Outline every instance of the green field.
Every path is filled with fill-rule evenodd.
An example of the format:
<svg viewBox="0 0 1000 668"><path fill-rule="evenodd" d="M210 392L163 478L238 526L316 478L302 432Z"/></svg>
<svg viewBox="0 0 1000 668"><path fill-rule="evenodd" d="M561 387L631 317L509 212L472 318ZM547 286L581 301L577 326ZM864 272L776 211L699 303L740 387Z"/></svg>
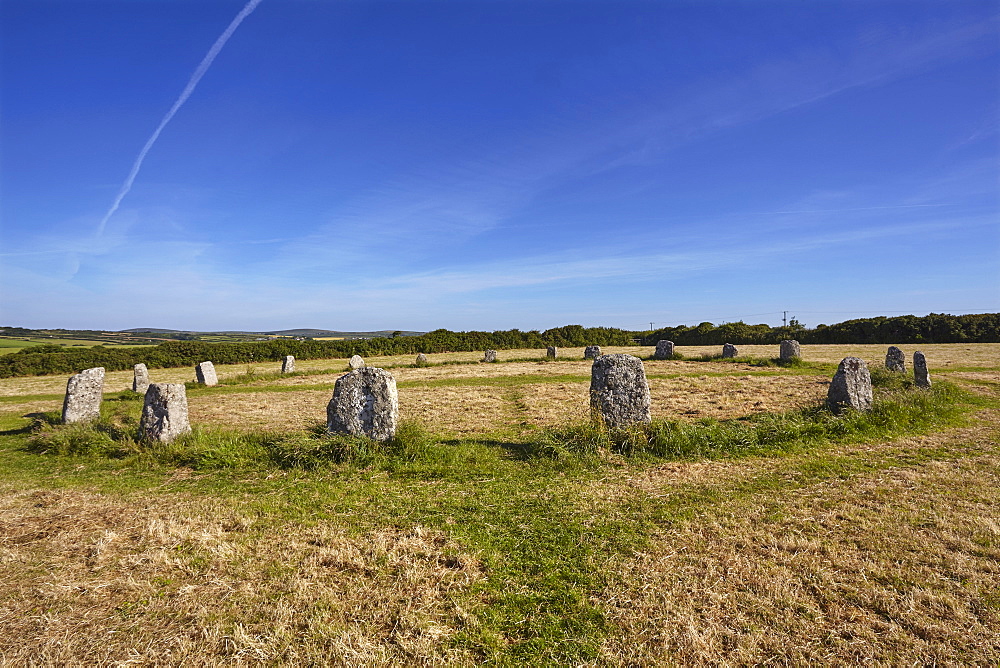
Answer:
<svg viewBox="0 0 1000 668"><path fill-rule="evenodd" d="M122 344L104 340L36 337L26 338L0 337L0 355L14 352L39 345L53 344L68 347L92 347L98 345L103 345L107 347L146 347L157 344Z"/></svg>
<svg viewBox="0 0 1000 668"><path fill-rule="evenodd" d="M5 585L0 647L10 665L215 664L420 665L996 665L1000 659L1000 450L1000 373L994 345L927 347L935 385L929 392L876 366L885 348L803 347L804 361L784 368L753 360L685 360L645 361L654 404L654 425L620 434L604 433L573 416L585 415L590 364L577 349L556 360L527 356L479 365L471 352L433 355L425 368L406 356L366 360L389 369L397 379L404 426L389 444L325 435L319 424L344 360L302 360L298 373L281 375L272 366L220 365L221 386L187 386L193 434L170 445L152 446L134 438L142 399L128 390L131 372L109 372L101 420L93 425L57 425L65 376L0 379L0 578ZM834 417L820 407L833 362L850 352L869 358L876 384L877 407L869 413ZM187 368L152 370L157 383L190 381Z"/></svg>

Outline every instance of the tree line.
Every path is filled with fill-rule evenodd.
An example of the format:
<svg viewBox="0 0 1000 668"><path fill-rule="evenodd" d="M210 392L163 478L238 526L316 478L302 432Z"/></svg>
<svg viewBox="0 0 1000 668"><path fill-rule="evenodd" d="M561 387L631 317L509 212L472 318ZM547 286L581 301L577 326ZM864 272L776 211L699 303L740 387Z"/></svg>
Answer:
<svg viewBox="0 0 1000 668"><path fill-rule="evenodd" d="M833 325L820 324L813 328L806 328L793 319L787 326L775 327L764 324L750 325L740 321L718 325L708 322L691 327L685 325L660 329L639 337L644 345L655 345L658 340L671 340L677 345L721 345L725 343L742 344L776 344L785 339L794 339L804 344L836 344L989 343L1000 342L1000 313L953 316L948 314L931 314L924 316L879 317L849 320Z"/></svg>
<svg viewBox="0 0 1000 668"><path fill-rule="evenodd" d="M148 347L110 347L72 348L49 344L31 347L0 357L0 377L74 373L86 368L101 366L110 371L131 369L137 363L145 363L150 369L186 366L209 360L217 364L232 364L277 361L290 354L300 359L346 358L356 354L363 357L406 354L475 351L489 349L543 348L550 345L574 347L587 345L622 346L635 344L635 332L605 327L585 328L577 324L541 331L534 330L525 332L519 330L454 332L442 329L420 335L346 340L298 340L283 338L257 342L231 342L171 341Z"/></svg>
<svg viewBox="0 0 1000 668"><path fill-rule="evenodd" d="M678 345L775 344L784 339L795 339L804 344L846 343L850 344L949 343L975 343L1000 342L1000 313L956 316L943 314L858 319L807 329L794 320L787 326L751 325L742 322L671 327L650 331L632 331L615 328L569 325L542 331L480 331L458 332L440 329L421 335L332 341L280 339L256 342L169 341L155 346L130 348L97 346L85 349L46 345L32 347L0 357L0 377L74 373L86 368L102 366L109 371L126 370L141 362L152 368L189 366L208 360L221 364L232 364L277 361L290 354L300 359L346 358L353 355L372 356L511 349L539 349L549 346L579 347L587 345L626 346L635 344L654 345L660 340L671 340Z"/></svg>

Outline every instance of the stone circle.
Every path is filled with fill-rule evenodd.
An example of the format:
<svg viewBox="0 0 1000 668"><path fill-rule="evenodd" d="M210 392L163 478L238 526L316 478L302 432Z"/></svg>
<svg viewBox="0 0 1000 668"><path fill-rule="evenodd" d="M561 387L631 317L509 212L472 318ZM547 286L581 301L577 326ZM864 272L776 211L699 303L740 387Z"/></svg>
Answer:
<svg viewBox="0 0 1000 668"><path fill-rule="evenodd" d="M597 357L593 363L590 391L590 405L592 418L601 421L610 428L615 428L651 422L650 393L642 362L639 358L626 354L612 354Z"/></svg>
<svg viewBox="0 0 1000 668"><path fill-rule="evenodd" d="M597 345L590 345L585 347L584 354L584 359L595 359L601 356L601 347Z"/></svg>
<svg viewBox="0 0 1000 668"><path fill-rule="evenodd" d="M927 388L931 387L931 382L925 356L922 352L916 351L913 355L913 360L914 382L916 386Z"/></svg>
<svg viewBox="0 0 1000 668"><path fill-rule="evenodd" d="M416 364L425 364L428 362L428 358L426 354L422 353L419 353L416 357L416 361L415 359Z"/></svg>
<svg viewBox="0 0 1000 668"><path fill-rule="evenodd" d="M555 359L557 357L558 351L557 347L553 346L548 346L546 350L546 354L547 358Z"/></svg>
<svg viewBox="0 0 1000 668"><path fill-rule="evenodd" d="M206 361L197 365L195 369L197 382L201 383L207 386L214 386L218 384L218 379L214 365L211 361Z"/></svg>
<svg viewBox="0 0 1000 668"><path fill-rule="evenodd" d="M139 431L140 437L151 441L170 442L178 437L191 431L189 420L185 386L180 383L155 383L150 384L145 396Z"/></svg>
<svg viewBox="0 0 1000 668"><path fill-rule="evenodd" d="M841 362L828 390L827 405L831 411L838 414L849 408L861 411L870 410L873 400L871 378L869 370L864 360L856 357L846 357Z"/></svg>
<svg viewBox="0 0 1000 668"><path fill-rule="evenodd" d="M366 436L378 441L389 441L396 433L398 418L398 396L396 382L391 373L381 368L365 367L353 371L337 379L332 397L327 408L327 430L331 433L345 433L357 436Z"/></svg>
<svg viewBox="0 0 1000 668"><path fill-rule="evenodd" d="M349 362L349 366L351 370L356 370L362 368L366 366L363 358L359 355L355 354L350 358Z"/></svg>
<svg viewBox="0 0 1000 668"><path fill-rule="evenodd" d="M62 420L63 424L92 420L99 417L101 404L103 396L103 386L105 370L102 366L85 370L68 378L62 413Z"/></svg>
<svg viewBox="0 0 1000 668"><path fill-rule="evenodd" d="M657 341L654 357L657 359L669 359L673 357L674 353L674 342L666 340Z"/></svg>
<svg viewBox="0 0 1000 668"><path fill-rule="evenodd" d="M801 347L799 342L795 340L784 340L780 342L779 359L785 361L801 357Z"/></svg>
<svg viewBox="0 0 1000 668"><path fill-rule="evenodd" d="M497 361L497 351L490 349L484 352L484 358L480 361L487 363L492 363Z"/></svg>
<svg viewBox="0 0 1000 668"><path fill-rule="evenodd" d="M893 372L905 373L905 354L901 349L895 346L890 346L887 351L885 362L885 367Z"/></svg>
<svg viewBox="0 0 1000 668"><path fill-rule="evenodd" d="M295 371L295 359L293 355L288 355L283 358L282 362L281 373L291 373Z"/></svg>
<svg viewBox="0 0 1000 668"><path fill-rule="evenodd" d="M730 343L725 343L722 350L722 358L734 358L738 356L738 350L736 346Z"/></svg>
<svg viewBox="0 0 1000 668"><path fill-rule="evenodd" d="M145 393L150 383L148 369L144 363L139 363L134 365L134 376L132 388L133 391L139 393Z"/></svg>

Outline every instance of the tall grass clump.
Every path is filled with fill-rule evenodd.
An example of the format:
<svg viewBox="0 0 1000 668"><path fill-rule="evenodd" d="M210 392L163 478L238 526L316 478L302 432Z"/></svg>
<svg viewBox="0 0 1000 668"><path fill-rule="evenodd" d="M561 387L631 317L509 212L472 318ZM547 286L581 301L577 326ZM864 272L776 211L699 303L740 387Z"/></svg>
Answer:
<svg viewBox="0 0 1000 668"><path fill-rule="evenodd" d="M958 403L966 394L949 383L938 383L931 390L917 391L906 389L907 379L877 375L882 386L870 411L850 411L838 416L820 406L781 413L764 414L729 420L706 418L692 422L673 420L655 420L649 424L611 430L599 424L580 424L546 430L539 439L538 453L553 457L572 455L591 455L604 451L631 457L651 457L671 459L722 458L777 454L796 451L817 443L855 441L892 437L904 433L922 431L941 424L954 422L967 410Z"/></svg>
<svg viewBox="0 0 1000 668"><path fill-rule="evenodd" d="M142 403L142 396L131 392L123 392L118 395L110 397L102 403L100 416L93 421L62 424L59 412L54 411L37 415L31 426L31 433L25 449L33 453L71 456L80 455L96 455L114 458L122 458L139 452L140 448L136 438Z"/></svg>
<svg viewBox="0 0 1000 668"><path fill-rule="evenodd" d="M298 468L310 470L336 465L350 465L358 467L385 466L391 463L410 463L429 459L437 439L416 422L402 421L393 438L383 443L366 437L327 433L325 425L319 425L307 431L284 435L263 443L269 463L284 468Z"/></svg>

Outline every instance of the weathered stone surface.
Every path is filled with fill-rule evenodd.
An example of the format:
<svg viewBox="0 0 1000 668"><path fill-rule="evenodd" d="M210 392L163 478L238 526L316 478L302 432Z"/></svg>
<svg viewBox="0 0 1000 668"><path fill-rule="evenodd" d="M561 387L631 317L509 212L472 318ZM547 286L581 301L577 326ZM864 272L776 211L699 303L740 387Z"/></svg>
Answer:
<svg viewBox="0 0 1000 668"><path fill-rule="evenodd" d="M674 353L674 342L666 340L657 341L654 357L657 359L671 359Z"/></svg>
<svg viewBox="0 0 1000 668"><path fill-rule="evenodd" d="M913 361L914 381L917 386L926 388L931 387L931 382L925 356L922 352L916 351L913 355Z"/></svg>
<svg viewBox="0 0 1000 668"><path fill-rule="evenodd" d="M214 386L218 384L218 379L214 365L210 360L196 365L196 376L197 382L201 383L207 386Z"/></svg>
<svg viewBox="0 0 1000 668"><path fill-rule="evenodd" d="M863 411L871 408L873 398L870 372L864 360L856 357L846 357L841 362L828 390L827 405L835 413L840 413L849 408Z"/></svg>
<svg viewBox="0 0 1000 668"><path fill-rule="evenodd" d="M428 358L426 354L422 353L419 353L416 357L416 364L425 364L428 362Z"/></svg>
<svg viewBox="0 0 1000 668"><path fill-rule="evenodd" d="M355 370L337 379L333 396L327 407L328 431L367 436L377 441L387 441L395 435L398 419L398 397L395 378L385 369L365 367Z"/></svg>
<svg viewBox="0 0 1000 668"><path fill-rule="evenodd" d="M722 350L722 358L734 358L738 356L738 350L736 346L729 343L725 343Z"/></svg>
<svg viewBox="0 0 1000 668"><path fill-rule="evenodd" d="M795 340L784 340L780 342L780 347L779 358L782 360L788 360L801 357L801 347L799 342Z"/></svg>
<svg viewBox="0 0 1000 668"><path fill-rule="evenodd" d="M295 359L293 355L288 355L283 358L281 370L281 373L291 373L295 371Z"/></svg>
<svg viewBox="0 0 1000 668"><path fill-rule="evenodd" d="M132 388L134 392L141 393L145 393L150 383L148 369L144 363L139 363L134 366L134 376Z"/></svg>
<svg viewBox="0 0 1000 668"><path fill-rule="evenodd" d="M69 377L62 413L62 423L69 423L92 420L99 417L102 399L105 371L104 367L95 367Z"/></svg>
<svg viewBox="0 0 1000 668"><path fill-rule="evenodd" d="M191 432L188 416L188 407L185 386L179 383L151 383L146 393L139 429L140 438L164 442L169 442L181 435Z"/></svg>
<svg viewBox="0 0 1000 668"><path fill-rule="evenodd" d="M482 361L488 363L492 363L497 361L497 351L491 349L485 351Z"/></svg>
<svg viewBox="0 0 1000 668"><path fill-rule="evenodd" d="M598 356L592 366L592 375L590 391L590 405L592 418L601 420L609 427L614 428L650 422L650 393L642 361L638 358L624 353Z"/></svg>
<svg viewBox="0 0 1000 668"><path fill-rule="evenodd" d="M558 351L557 347L553 346L548 346L546 350L546 356L549 358L554 359L557 357Z"/></svg>
<svg viewBox="0 0 1000 668"><path fill-rule="evenodd" d="M349 361L349 365L350 369L355 370L360 369L365 367L365 363L363 359L360 355L353 355Z"/></svg>
<svg viewBox="0 0 1000 668"><path fill-rule="evenodd" d="M888 349L885 360L885 365L887 369L905 374L905 354L901 349L895 346L890 346Z"/></svg>
<svg viewBox="0 0 1000 668"><path fill-rule="evenodd" d="M584 357L586 359L595 359L601 356L601 347L596 345L585 346Z"/></svg>

